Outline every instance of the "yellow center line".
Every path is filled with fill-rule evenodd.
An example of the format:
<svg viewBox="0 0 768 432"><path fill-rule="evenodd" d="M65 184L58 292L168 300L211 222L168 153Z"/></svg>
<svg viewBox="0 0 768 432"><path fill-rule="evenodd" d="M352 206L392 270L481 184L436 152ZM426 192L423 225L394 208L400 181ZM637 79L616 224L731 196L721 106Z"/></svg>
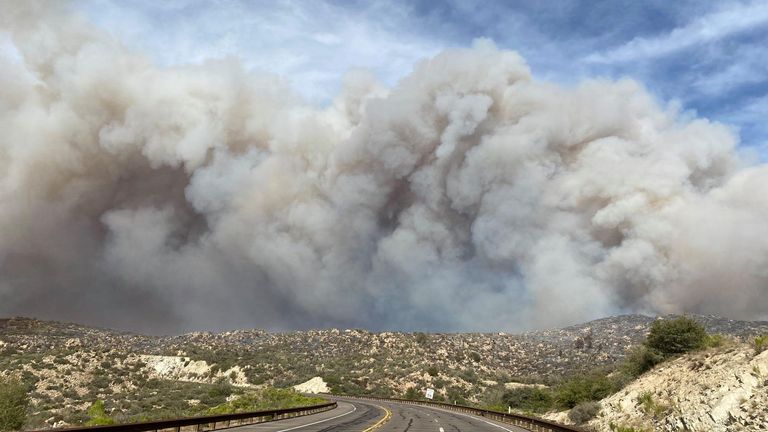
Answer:
<svg viewBox="0 0 768 432"><path fill-rule="evenodd" d="M381 426L385 423L390 419L392 414L391 411L384 407L379 405L374 405L377 407L385 411L385 416L381 419L375 424L368 428L362 431L363 432L370 432L375 429Z"/></svg>

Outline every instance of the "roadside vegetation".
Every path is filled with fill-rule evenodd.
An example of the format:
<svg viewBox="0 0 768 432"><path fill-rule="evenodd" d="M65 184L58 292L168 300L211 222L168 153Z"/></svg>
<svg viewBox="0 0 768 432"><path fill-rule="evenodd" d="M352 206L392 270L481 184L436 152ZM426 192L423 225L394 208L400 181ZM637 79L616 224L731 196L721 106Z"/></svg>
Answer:
<svg viewBox="0 0 768 432"><path fill-rule="evenodd" d="M86 393L81 395L70 389L61 389L66 396L48 397L43 393L28 390L32 386L18 378L0 378L0 432L50 427L52 423L61 422L73 426L96 426L197 416L286 408L324 403L324 398L306 396L293 390L267 387L259 389L246 389L230 385L228 381L220 380L213 384L206 384L161 380L153 378L138 379L135 388L130 391L112 392L104 390L109 388L109 379L103 388L97 383ZM42 410L30 414L30 402L32 398L37 399Z"/></svg>
<svg viewBox="0 0 768 432"><path fill-rule="evenodd" d="M187 398L195 396L202 399L174 399L183 396L184 391L175 391L171 388L175 382L166 381L161 383L165 388L158 387L156 382L154 388L162 391L152 391L154 397L145 405L140 406L140 411L135 413L121 409L119 404L107 403L97 399L88 409L84 424L88 426L138 422L187 417L288 408L318 404L325 402L322 398L305 396L292 389L264 388L257 390L246 390L234 387L224 382L198 388L196 394L186 393ZM166 402L171 405L154 405ZM186 391L191 391L191 386ZM146 406L153 403L152 407Z"/></svg>
<svg viewBox="0 0 768 432"><path fill-rule="evenodd" d="M226 414L251 411L288 408L326 403L326 400L320 397L307 396L290 389L265 388L259 391L253 391L247 392L235 399L207 410L206 414L210 415L217 414Z"/></svg>
<svg viewBox="0 0 768 432"><path fill-rule="evenodd" d="M536 415L556 410L570 410L569 415L571 420L578 424L584 423L595 417L601 411L598 401L619 391L629 383L662 362L669 361L689 352L719 346L726 342L723 336L708 334L703 326L691 318L685 317L658 320L653 323L644 342L629 353L623 362L612 368L598 368L588 373L575 375L561 380L548 387L524 386L498 393L485 404L487 408L505 411L509 407L519 412ZM666 408L654 402L649 395L643 395L638 403L651 413L656 413ZM768 336L755 341L755 350L765 349L768 344ZM617 431L633 430L615 426Z"/></svg>
<svg viewBox="0 0 768 432"><path fill-rule="evenodd" d="M754 345L755 353L756 355L761 353L767 349L768 349L768 335L761 335L763 336L756 337L754 341Z"/></svg>
<svg viewBox="0 0 768 432"><path fill-rule="evenodd" d="M27 410L29 404L29 400L27 388L18 378L12 377L0 377L0 431L9 431L20 430L26 422Z"/></svg>

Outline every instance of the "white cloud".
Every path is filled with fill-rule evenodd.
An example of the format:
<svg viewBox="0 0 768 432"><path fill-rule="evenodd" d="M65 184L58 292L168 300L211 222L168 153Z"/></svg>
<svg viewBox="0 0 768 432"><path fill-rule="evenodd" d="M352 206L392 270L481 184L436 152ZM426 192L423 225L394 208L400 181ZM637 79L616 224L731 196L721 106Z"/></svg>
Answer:
<svg viewBox="0 0 768 432"><path fill-rule="evenodd" d="M654 37L638 37L619 47L606 52L594 54L588 57L587 61L608 63L621 62L626 62L663 56L703 43L721 39L768 23L768 2L758 1L746 4L742 3L696 18L686 25L675 29L668 33Z"/></svg>
<svg viewBox="0 0 768 432"><path fill-rule="evenodd" d="M711 96L715 96L720 95L736 87L749 84L755 84L759 83L765 79L766 65L745 61L747 62L737 62L729 65L722 70L713 73L700 76L692 85L697 91L704 95Z"/></svg>
<svg viewBox="0 0 768 432"><path fill-rule="evenodd" d="M79 6L92 21L135 49L149 54L158 62L165 65L200 64L208 60L230 56L240 58L249 69L273 73L285 78L298 93L313 103L324 104L339 91L342 77L351 69L365 68L371 70L379 80L390 86L409 72L418 60L432 56L445 47L437 41L411 34L403 28L409 12L394 4L372 4L362 10L353 10L323 2L246 2L206 3L172 2L166 5L105 0L84 0ZM173 14L166 14L168 8L173 8ZM160 21L156 16L171 17Z"/></svg>

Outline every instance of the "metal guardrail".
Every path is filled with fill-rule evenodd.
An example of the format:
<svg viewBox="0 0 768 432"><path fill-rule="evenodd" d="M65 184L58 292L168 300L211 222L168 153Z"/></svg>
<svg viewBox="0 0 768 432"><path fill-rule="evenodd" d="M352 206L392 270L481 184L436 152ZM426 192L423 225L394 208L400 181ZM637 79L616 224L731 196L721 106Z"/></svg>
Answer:
<svg viewBox="0 0 768 432"><path fill-rule="evenodd" d="M389 401L398 403L427 406L481 416L493 420L510 424L536 432L586 432L585 430L574 426L569 426L543 419L519 414L507 413L445 403L414 400L368 396L341 396L347 398Z"/></svg>
<svg viewBox="0 0 768 432"><path fill-rule="evenodd" d="M330 410L337 407L336 401L323 404L284 409L249 412L185 418L147 422L85 427L79 427L55 429L55 432L85 431L94 432L183 432L202 432L260 423L277 420L308 415ZM32 432L50 432L50 430L29 431Z"/></svg>

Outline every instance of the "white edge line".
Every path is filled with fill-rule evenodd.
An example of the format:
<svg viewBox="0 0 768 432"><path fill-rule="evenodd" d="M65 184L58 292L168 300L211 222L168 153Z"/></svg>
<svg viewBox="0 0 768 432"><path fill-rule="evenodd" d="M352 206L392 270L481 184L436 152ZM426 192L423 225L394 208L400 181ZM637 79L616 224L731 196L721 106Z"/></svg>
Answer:
<svg viewBox="0 0 768 432"><path fill-rule="evenodd" d="M305 427L322 423L338 418L348 415L356 411L356 406L352 405L353 409L350 411L340 415L326 419L294 427L280 430L275 432L285 432Z"/></svg>

